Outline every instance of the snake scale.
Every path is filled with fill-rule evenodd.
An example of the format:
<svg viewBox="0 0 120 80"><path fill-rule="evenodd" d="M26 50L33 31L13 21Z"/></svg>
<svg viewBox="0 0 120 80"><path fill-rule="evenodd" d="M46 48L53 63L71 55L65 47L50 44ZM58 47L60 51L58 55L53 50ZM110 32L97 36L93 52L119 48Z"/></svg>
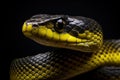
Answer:
<svg viewBox="0 0 120 80"><path fill-rule="evenodd" d="M46 53L41 53L31 56L26 56L26 57L13 60L10 67L10 79L13 80L67 80L75 76L79 75L84 74L93 70L95 70L94 74L92 78L96 80L120 80L120 40L110 39L112 40L104 40L103 38L103 34L101 26L94 20L93 19L81 16L58 15L41 14L33 16L32 17L24 22L22 29L23 34L30 39L42 45L52 47L54 48L54 50L45 52ZM90 80L92 79L87 79Z"/></svg>

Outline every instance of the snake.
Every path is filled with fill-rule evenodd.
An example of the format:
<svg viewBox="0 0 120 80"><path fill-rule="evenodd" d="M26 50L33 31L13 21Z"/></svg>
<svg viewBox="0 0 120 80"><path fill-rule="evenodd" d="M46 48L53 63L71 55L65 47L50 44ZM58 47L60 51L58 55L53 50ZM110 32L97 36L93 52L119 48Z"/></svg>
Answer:
<svg viewBox="0 0 120 80"><path fill-rule="evenodd" d="M10 67L10 80L68 80L76 76L88 73L89 72L94 71L94 73L92 79L99 80L120 80L120 40L118 39L104 39L103 35L103 31L101 25L95 20L94 19L82 16L63 15L59 14L60 15L46 14L39 14L33 16L24 22L22 28L22 32L25 37L42 46L50 47L54 49L49 51L39 53L34 55L22 57L23 58L17 58L12 61ZM87 80L91 80L89 77ZM82 80L84 79L79 79Z"/></svg>

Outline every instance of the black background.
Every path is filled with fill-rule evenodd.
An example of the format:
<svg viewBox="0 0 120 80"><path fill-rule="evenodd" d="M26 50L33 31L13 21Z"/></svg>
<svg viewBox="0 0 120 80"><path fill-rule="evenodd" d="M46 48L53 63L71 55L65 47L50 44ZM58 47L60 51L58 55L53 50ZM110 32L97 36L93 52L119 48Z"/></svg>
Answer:
<svg viewBox="0 0 120 80"><path fill-rule="evenodd" d="M64 1L58 0L54 1L48 0L49 1L33 0L23 1L19 0L18 2L17 0L12 2L12 4L10 3L7 8L7 15L5 15L5 16L7 20L3 21L5 22L4 26L1 27L4 29L1 29L2 34L1 35L1 47L0 45L1 53L1 61L4 73L1 73L6 76L8 77L5 77L9 79L9 69L11 61L16 58L39 53L42 49L43 52L45 49L42 45L42 47L36 43L28 39L24 36L23 35L21 31L21 28L25 20L29 19L32 16L36 14L65 14L72 15L83 16L95 19L102 26L104 35L104 38L109 39L111 38L118 39L120 38L119 35L119 29L118 14L117 14L119 10L117 4L117 2L113 2L109 0L108 2L102 1L91 1L93 0L87 1Z"/></svg>

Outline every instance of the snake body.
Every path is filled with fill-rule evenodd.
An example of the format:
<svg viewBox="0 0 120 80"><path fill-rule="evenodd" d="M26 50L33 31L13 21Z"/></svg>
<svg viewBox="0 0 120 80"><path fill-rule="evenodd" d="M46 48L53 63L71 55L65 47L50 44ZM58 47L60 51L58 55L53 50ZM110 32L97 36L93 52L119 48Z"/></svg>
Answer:
<svg viewBox="0 0 120 80"><path fill-rule="evenodd" d="M54 48L54 50L43 53L40 53L36 55L24 57L24 58L15 59L11 64L10 73L10 79L13 80L65 80L75 76L83 74L93 70L95 70L94 77L97 80L120 80L120 40L114 40L116 39L108 40L103 40L103 35L101 26L94 20L92 19L80 16L57 15L40 14L41 15L36 15L25 21L25 22L22 29L24 35L29 38L38 43L45 46L49 46Z"/></svg>

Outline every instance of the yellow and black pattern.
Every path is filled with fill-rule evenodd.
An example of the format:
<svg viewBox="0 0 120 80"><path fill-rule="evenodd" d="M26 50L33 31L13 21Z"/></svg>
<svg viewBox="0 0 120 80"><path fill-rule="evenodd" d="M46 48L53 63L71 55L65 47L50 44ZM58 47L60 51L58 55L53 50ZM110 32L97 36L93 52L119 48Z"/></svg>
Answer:
<svg viewBox="0 0 120 80"><path fill-rule="evenodd" d="M38 43L46 46L50 46L55 48L55 50L50 52L40 53L36 55L32 56L29 56L22 58L17 59L12 62L10 72L10 79L13 80L65 80L80 74L86 73L95 69L98 69L93 73L98 77L92 77L94 78L102 80L119 80L120 78L120 72L116 72L112 69L108 67L114 67L115 70L119 68L120 68L120 40L109 40L103 41L103 36L102 31L100 26L97 22L92 19L84 17L78 16L58 15L52 15L42 14L40 15L36 15L31 18L24 23L22 30L25 36L33 40ZM112 72L109 70L113 70Z"/></svg>
<svg viewBox="0 0 120 80"><path fill-rule="evenodd" d="M34 16L30 19L25 22L23 26L22 30L24 34L25 35L35 41L41 44L48 46L50 46L64 48L72 49L80 51L88 52L92 52L98 48L102 45L102 33L100 25L95 21L91 19L83 17L77 16L79 17L69 17L65 15L38 15ZM53 44L58 43L55 45Z"/></svg>

